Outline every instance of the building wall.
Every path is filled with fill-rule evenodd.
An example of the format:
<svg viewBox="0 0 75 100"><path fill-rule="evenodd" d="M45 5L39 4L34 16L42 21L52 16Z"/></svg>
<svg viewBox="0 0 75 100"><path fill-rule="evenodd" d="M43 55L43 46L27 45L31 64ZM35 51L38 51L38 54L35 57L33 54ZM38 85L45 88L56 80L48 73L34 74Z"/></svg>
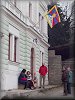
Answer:
<svg viewBox="0 0 75 100"><path fill-rule="evenodd" d="M27 44L26 47L27 45L26 50L27 52L26 57L27 55L26 64L26 68L28 68L30 70L31 63L30 62L31 58L30 60L31 50L31 48L34 48L35 53L35 57L34 68L35 73L36 71L36 75L38 78L38 85L39 83L39 75L38 71L39 73L39 68L42 64L41 62L41 58L40 54L41 56L40 52L44 52L44 57L43 61L44 61L46 66L48 66L48 47L44 45L46 44L43 44L39 38L35 36L34 36L32 32L28 31L27 30L27 35L26 40ZM33 39L36 39L37 38L37 45L34 41L33 43ZM48 81L48 79L46 80ZM29 36L30 36L30 37L29 38ZM49 82L47 82L47 83L48 83Z"/></svg>
<svg viewBox="0 0 75 100"><path fill-rule="evenodd" d="M24 68L26 68L26 70L30 70L30 68L31 62L30 64L31 58L30 59L31 52L31 48L34 48L35 54L35 61L34 65L35 70L38 80L38 86L39 84L39 68L41 65L42 64L41 61L40 51L44 53L44 57L43 61L45 62L46 66L48 66L48 46L49 46L47 42L48 41L48 37L46 32L47 30L46 28L45 30L46 36L43 37L41 34L41 32L38 33L36 30L31 27L27 25L26 25L27 20L25 19L23 18L25 18L22 14L22 13L24 14L24 9L25 9L25 14L27 15L28 11L27 10L28 10L27 6L28 8L28 3L27 1L23 2L19 1L18 2L16 6L20 7L18 8L20 9L16 9L13 5L10 5L8 1L3 0L2 5L3 5L7 8L2 7L1 18L2 19L1 22L1 33L3 33L4 37L2 37L1 42L1 50L2 58L1 56L2 61L1 72L1 88L2 90L17 89L18 87L18 78L20 71ZM17 45L18 47L18 51L17 49L18 54L17 56L18 60L17 61L19 62L9 61L8 58L9 40L9 33L11 33L18 37L19 41ZM39 16L36 17L36 15L38 15L38 11L39 11L38 6L39 5L38 2L36 3L32 1L33 7L33 14L34 17L31 19L35 22L34 23L36 22L36 18L39 18L37 17ZM34 39L37 39L37 44L35 41L33 42ZM45 78L47 79L46 84L48 84L48 78ZM24 2L26 5L26 9L24 7ZM35 8L34 10L35 6L37 8L35 11ZM11 49L13 49L12 51L13 53L14 48ZM21 10L23 10L23 11L19 12L21 11L18 11ZM13 6L13 8L11 7ZM36 11L37 10L37 14ZM35 15L34 13L36 13ZM25 17L27 18L27 16ZM48 75L46 76L48 77ZM10 10L7 10L8 9ZM17 12L19 13L16 13Z"/></svg>
<svg viewBox="0 0 75 100"><path fill-rule="evenodd" d="M48 52L49 56L48 55L49 62L48 60L49 66L48 65L49 71L49 76L48 74L49 81L50 86L51 85L55 84L53 85L59 85L63 82L61 81L62 73L62 66L61 55L55 55L55 51L53 50L49 50L49 54Z"/></svg>
<svg viewBox="0 0 75 100"><path fill-rule="evenodd" d="M20 24L19 26L18 23L15 23L15 19L14 21L10 16L6 17L8 16L4 14L2 14L1 31L4 35L5 36L1 39L2 45L1 44L2 48L1 46L2 54L2 69L1 67L2 75L1 73L2 77L1 79L2 79L1 83L2 81L2 89L9 89L18 88L18 75L20 71L24 68L25 68L25 59L26 55L25 57L26 53L25 48L26 48L25 41L25 29L21 28ZM13 28L15 28L14 34L16 35L16 30L18 30L19 34L19 41L20 39L19 46L19 59L18 63L11 61L8 60L8 46L9 42L8 44L9 34L10 30L11 30L9 26L13 27L12 30L13 33Z"/></svg>

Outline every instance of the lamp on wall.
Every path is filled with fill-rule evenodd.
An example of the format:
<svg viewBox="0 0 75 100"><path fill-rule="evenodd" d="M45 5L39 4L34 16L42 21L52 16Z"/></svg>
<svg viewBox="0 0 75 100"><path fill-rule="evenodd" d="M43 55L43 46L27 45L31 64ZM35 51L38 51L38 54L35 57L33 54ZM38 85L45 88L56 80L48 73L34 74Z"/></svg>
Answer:
<svg viewBox="0 0 75 100"><path fill-rule="evenodd" d="M33 39L33 43L34 41L37 45L37 38Z"/></svg>

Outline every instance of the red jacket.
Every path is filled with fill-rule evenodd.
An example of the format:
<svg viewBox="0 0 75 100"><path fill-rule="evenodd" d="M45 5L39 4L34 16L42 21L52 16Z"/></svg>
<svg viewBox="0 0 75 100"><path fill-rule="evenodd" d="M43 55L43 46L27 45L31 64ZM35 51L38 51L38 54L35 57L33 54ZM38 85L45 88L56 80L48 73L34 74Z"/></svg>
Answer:
<svg viewBox="0 0 75 100"><path fill-rule="evenodd" d="M41 75L45 76L47 72L47 67L43 65L42 65L39 70L40 75Z"/></svg>

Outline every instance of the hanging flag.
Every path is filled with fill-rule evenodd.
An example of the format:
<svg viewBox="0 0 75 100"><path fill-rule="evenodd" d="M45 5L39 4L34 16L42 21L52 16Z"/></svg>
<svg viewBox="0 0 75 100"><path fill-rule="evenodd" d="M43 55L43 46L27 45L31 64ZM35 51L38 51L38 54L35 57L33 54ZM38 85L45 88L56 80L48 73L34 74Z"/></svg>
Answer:
<svg viewBox="0 0 75 100"><path fill-rule="evenodd" d="M60 18L56 5L54 5L45 15L46 18L48 23L49 24L51 28L55 25L60 22Z"/></svg>

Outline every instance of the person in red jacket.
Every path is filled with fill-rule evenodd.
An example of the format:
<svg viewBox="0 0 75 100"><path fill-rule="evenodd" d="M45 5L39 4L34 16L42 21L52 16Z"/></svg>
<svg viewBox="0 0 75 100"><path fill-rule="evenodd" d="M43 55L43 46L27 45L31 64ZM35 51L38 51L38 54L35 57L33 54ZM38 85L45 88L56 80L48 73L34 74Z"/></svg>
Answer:
<svg viewBox="0 0 75 100"><path fill-rule="evenodd" d="M45 81L45 77L47 73L47 68L43 63L41 67L40 65L39 71L40 75L40 87L38 88L41 88L42 84L42 78L43 80L43 89L44 87Z"/></svg>

